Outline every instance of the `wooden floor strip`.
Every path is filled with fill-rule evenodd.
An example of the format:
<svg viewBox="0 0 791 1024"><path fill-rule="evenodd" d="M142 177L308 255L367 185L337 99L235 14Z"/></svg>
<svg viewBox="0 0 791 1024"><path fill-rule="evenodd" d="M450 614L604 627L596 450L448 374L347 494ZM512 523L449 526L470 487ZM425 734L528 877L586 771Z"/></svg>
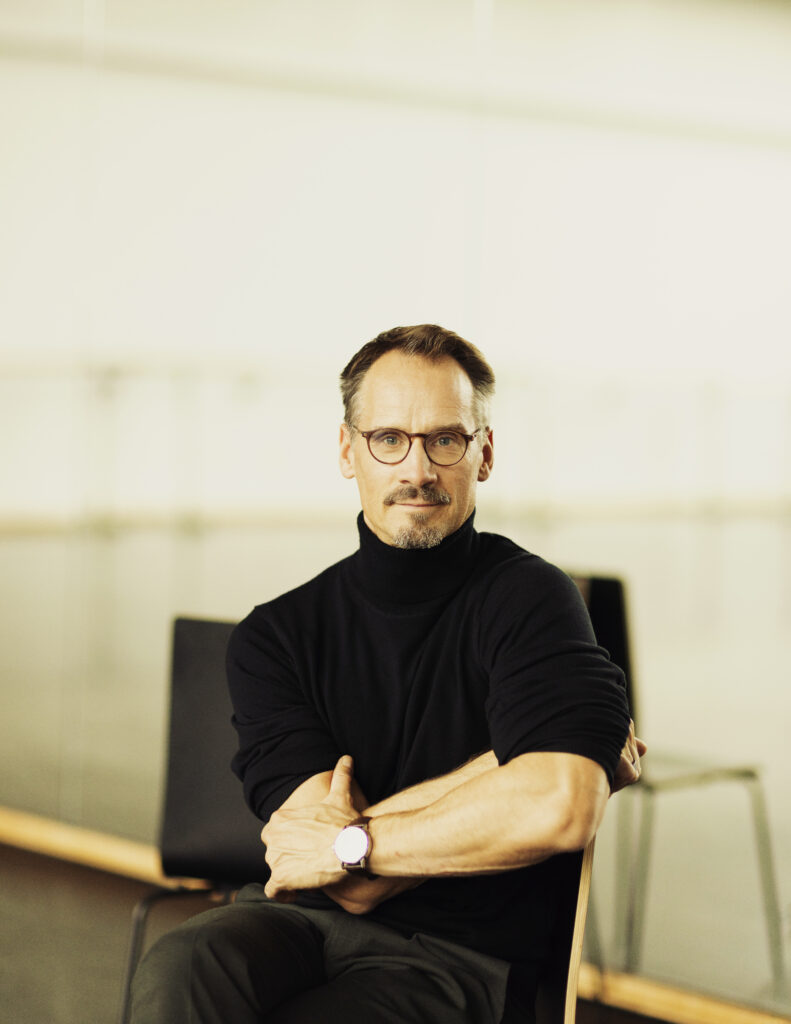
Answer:
<svg viewBox="0 0 791 1024"><path fill-rule="evenodd" d="M580 998L666 1021L670 1024L788 1024L791 1018L720 1000L698 993L651 980L639 975L621 973L607 970L601 971L589 964L584 964L580 974L578 992Z"/></svg>
<svg viewBox="0 0 791 1024"><path fill-rule="evenodd" d="M173 887L183 884L195 888L205 888L204 884L195 880L170 879L163 876L158 850L154 846L76 826L5 807L0 807L0 842L23 849L157 885Z"/></svg>

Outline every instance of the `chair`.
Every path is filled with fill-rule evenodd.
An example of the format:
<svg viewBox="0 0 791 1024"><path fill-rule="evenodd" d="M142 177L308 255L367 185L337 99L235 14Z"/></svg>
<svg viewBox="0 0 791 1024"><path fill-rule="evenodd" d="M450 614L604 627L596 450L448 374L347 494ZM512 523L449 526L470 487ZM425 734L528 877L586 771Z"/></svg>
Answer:
<svg viewBox="0 0 791 1024"><path fill-rule="evenodd" d="M233 624L181 618L174 621L172 660L169 737L166 773L166 789L160 836L160 852L163 873L169 878L209 880L208 889L226 898L243 883L269 876L260 835L261 825L244 803L242 786L230 770L230 761L237 748L237 738L230 721L232 709L225 678L225 653ZM142 950L149 910L160 900L195 892L194 886L162 887L151 892L135 906L119 1018L121 1024L126 1024L130 1008L130 985Z"/></svg>
<svg viewBox="0 0 791 1024"><path fill-rule="evenodd" d="M536 1002L536 1024L575 1024L578 983L591 883L595 838L584 849L580 862L579 886L575 898L572 892L567 915L567 926L561 935L548 972L540 979Z"/></svg>
<svg viewBox="0 0 791 1024"><path fill-rule="evenodd" d="M725 764L672 754L663 754L652 746L643 765L640 782L631 788L639 813L635 842L633 847L632 800L620 800L618 822L618 877L629 883L617 886L616 919L624 947L624 968L632 973L640 967L654 818L654 800L657 795L691 787L722 783L739 783L745 786L749 798L757 847L757 853L775 997L784 996L786 988L780 911L766 808L759 768L755 765ZM609 651L612 659L625 673L632 716L638 722L639 705L630 657L625 588L621 579L574 576L574 580L586 601L598 642Z"/></svg>
<svg viewBox="0 0 791 1024"><path fill-rule="evenodd" d="M159 844L163 873L170 878L210 880L210 889L227 897L243 883L268 876L258 821L244 804L241 785L230 771L230 761L236 750L236 735L230 723L231 707L225 680L225 651L233 627L230 623L180 618L174 622L172 657L171 702L165 797ZM579 857L580 879L578 891L569 892L564 921L548 972L541 982L537 1007L537 1024L574 1024L577 986L593 858L593 841ZM130 1007L130 985L142 951L149 910L160 900L194 892L194 887L161 887L146 895L133 910L131 936L122 993L120 1024L127 1024Z"/></svg>

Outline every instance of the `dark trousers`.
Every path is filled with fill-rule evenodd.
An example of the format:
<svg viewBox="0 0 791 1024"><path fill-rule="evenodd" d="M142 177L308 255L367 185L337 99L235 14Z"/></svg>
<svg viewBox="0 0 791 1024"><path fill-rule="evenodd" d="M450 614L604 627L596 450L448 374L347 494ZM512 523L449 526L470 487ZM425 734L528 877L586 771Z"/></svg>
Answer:
<svg viewBox="0 0 791 1024"><path fill-rule="evenodd" d="M235 903L195 916L157 941L140 964L133 983L132 1024L348 1024L349 1020L378 1024L498 1024L504 1020L509 964L428 935L403 936L384 926L341 911L315 910L273 903L264 897L262 885L245 886Z"/></svg>

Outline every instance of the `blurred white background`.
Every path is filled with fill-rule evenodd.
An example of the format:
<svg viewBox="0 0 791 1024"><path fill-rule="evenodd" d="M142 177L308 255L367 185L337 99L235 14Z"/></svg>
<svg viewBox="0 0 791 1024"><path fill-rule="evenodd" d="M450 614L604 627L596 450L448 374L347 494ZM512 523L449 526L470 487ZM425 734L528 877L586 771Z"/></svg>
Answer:
<svg viewBox="0 0 791 1024"><path fill-rule="evenodd" d="M791 716L787 653L791 600L791 4L780 0L278 0L189 3L185 0L0 0L0 686L0 803L150 842L156 838L163 756L170 619L177 613L233 619L353 550L357 496L337 472L338 372L363 341L396 324L439 322L478 343L498 371L495 477L481 489L477 526L502 532L567 568L623 575L630 587L634 652L642 699L640 731L653 746L763 764L783 906L791 906L791 805L784 747ZM740 794L710 790L660 804L644 964L648 973L758 1002L768 987L768 963L747 807Z"/></svg>

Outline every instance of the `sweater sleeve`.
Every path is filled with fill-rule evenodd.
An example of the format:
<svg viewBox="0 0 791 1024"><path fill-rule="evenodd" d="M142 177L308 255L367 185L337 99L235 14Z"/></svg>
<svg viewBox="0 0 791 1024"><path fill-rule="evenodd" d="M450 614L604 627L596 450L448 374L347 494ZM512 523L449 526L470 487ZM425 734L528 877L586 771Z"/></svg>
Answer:
<svg viewBox="0 0 791 1024"><path fill-rule="evenodd" d="M583 755L601 764L611 784L630 725L623 672L611 662L606 651L597 646L586 607L573 581L564 572L534 556L525 555L505 565L491 586L481 613L481 649L491 684L486 709L493 748L500 764L530 751L556 751Z"/></svg>
<svg viewBox="0 0 791 1024"><path fill-rule="evenodd" d="M232 721L239 737L239 750L231 764L234 773L242 780L247 803L262 821L267 821L270 816L299 785L315 774L331 769L337 761L341 752L314 707L307 701L298 681L294 666L285 645L266 616L262 608L257 609L238 625L232 634L227 652L226 667L234 713Z"/></svg>

